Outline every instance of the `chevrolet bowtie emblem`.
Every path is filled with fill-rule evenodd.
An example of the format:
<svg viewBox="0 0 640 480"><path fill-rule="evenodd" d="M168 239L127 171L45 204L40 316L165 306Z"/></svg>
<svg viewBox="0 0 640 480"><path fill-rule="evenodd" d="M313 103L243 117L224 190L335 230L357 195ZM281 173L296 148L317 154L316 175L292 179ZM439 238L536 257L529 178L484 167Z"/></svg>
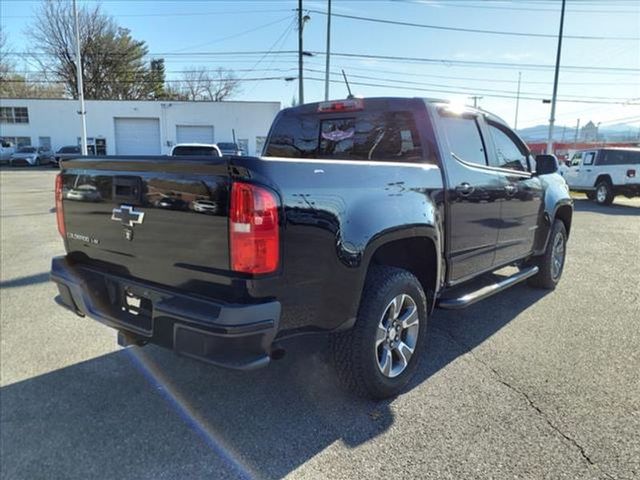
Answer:
<svg viewBox="0 0 640 480"><path fill-rule="evenodd" d="M133 206L126 205L122 205L118 208L114 208L112 211L112 215L111 220L118 221L124 226L132 227L136 224L142 224L144 217L144 212L135 211Z"/></svg>

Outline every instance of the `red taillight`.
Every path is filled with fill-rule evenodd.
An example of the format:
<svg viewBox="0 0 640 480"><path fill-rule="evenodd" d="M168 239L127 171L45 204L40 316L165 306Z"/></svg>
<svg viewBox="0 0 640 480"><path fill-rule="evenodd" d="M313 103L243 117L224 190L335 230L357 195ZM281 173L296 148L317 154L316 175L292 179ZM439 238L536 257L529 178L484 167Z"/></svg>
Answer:
<svg viewBox="0 0 640 480"><path fill-rule="evenodd" d="M635 178L636 174L636 170L634 169L630 169L626 171L626 176L630 178Z"/></svg>
<svg viewBox="0 0 640 480"><path fill-rule="evenodd" d="M238 272L254 274L263 274L273 272L279 267L279 243L278 204L275 194L269 190L252 184L238 182L232 184L229 220L231 269Z"/></svg>
<svg viewBox="0 0 640 480"><path fill-rule="evenodd" d="M335 101L323 102L318 105L318 112L336 112L351 111L362 110L364 107L364 103L362 99L349 99L347 100Z"/></svg>
<svg viewBox="0 0 640 480"><path fill-rule="evenodd" d="M62 174L57 174L55 182L55 203L57 224L60 235L64 238L66 237L66 230L64 220L64 215L62 202L63 192L63 183Z"/></svg>

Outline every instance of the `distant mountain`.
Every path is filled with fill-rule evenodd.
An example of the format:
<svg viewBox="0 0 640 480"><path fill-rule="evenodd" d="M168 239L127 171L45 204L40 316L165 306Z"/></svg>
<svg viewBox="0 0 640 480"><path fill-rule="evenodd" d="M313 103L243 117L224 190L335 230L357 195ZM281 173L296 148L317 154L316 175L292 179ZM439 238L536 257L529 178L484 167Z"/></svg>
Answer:
<svg viewBox="0 0 640 480"><path fill-rule="evenodd" d="M640 126L628 124L614 124L600 127L598 131L599 138L602 140L615 140L619 141L628 140L636 140L640 134ZM548 125L538 125L536 126L517 130L518 134L526 141L532 142L541 141L546 141L548 133ZM554 141L561 141L570 142L574 140L575 136L575 126L571 126L556 125L554 128ZM580 141L580 132L578 139Z"/></svg>

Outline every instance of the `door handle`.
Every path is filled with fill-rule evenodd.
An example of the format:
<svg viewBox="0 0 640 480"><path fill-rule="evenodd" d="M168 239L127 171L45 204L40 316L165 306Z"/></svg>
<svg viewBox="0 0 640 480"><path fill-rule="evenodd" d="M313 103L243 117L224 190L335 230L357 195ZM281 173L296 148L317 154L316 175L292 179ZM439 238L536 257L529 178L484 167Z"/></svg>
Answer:
<svg viewBox="0 0 640 480"><path fill-rule="evenodd" d="M511 184L507 184L504 188L506 192L508 195L512 195L516 193L517 189L517 188L515 185Z"/></svg>
<svg viewBox="0 0 640 480"><path fill-rule="evenodd" d="M467 182L462 183L456 187L456 191L459 195L463 196L467 196L471 194L474 190L474 187Z"/></svg>
<svg viewBox="0 0 640 480"><path fill-rule="evenodd" d="M584 171L588 172L591 172L591 169L587 169Z"/></svg>

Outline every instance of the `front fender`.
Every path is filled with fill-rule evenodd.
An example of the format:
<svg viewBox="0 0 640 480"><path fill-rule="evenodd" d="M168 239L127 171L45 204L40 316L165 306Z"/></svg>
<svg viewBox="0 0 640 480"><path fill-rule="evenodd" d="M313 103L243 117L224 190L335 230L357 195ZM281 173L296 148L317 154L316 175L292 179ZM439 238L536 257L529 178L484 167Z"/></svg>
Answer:
<svg viewBox="0 0 640 480"><path fill-rule="evenodd" d="M558 173L543 175L539 177L544 192L543 217L539 220L540 224L537 232L534 251L534 255L542 254L545 250L548 243L552 225L558 215L559 209L568 207L573 211L573 200L570 195L569 187L563 177ZM567 229L567 233L569 233L570 224Z"/></svg>

